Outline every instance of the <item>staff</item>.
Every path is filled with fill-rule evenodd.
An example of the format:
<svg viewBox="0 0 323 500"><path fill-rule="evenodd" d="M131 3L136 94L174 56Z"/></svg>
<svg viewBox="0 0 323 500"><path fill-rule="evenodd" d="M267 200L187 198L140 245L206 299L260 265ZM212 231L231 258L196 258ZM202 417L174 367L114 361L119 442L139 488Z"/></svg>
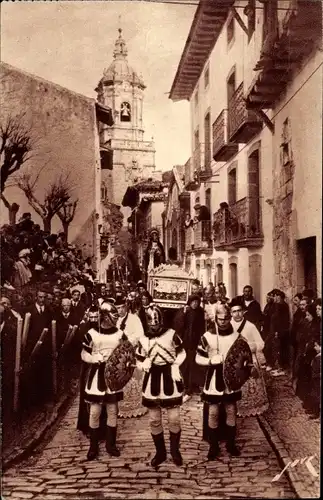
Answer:
<svg viewBox="0 0 323 500"><path fill-rule="evenodd" d="M17 330L16 349L15 368L14 391L14 400L13 404L14 410L16 413L18 410L19 397L20 375L21 352L22 342L23 319L19 317L17 324Z"/></svg>
<svg viewBox="0 0 323 500"><path fill-rule="evenodd" d="M52 363L53 383L53 392L55 396L57 393L57 347L56 326L56 321L52 319L51 326L51 330L52 350Z"/></svg>

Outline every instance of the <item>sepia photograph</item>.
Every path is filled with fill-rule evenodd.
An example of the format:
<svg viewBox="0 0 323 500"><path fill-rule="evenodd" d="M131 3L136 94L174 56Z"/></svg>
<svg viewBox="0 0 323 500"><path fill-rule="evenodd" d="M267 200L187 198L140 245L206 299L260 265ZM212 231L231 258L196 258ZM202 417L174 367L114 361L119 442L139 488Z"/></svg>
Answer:
<svg viewBox="0 0 323 500"><path fill-rule="evenodd" d="M323 3L319 0L27 0L1 3L0 120L1 187L0 220L1 498L22 500L187 499L320 499L321 385L322 210Z"/></svg>

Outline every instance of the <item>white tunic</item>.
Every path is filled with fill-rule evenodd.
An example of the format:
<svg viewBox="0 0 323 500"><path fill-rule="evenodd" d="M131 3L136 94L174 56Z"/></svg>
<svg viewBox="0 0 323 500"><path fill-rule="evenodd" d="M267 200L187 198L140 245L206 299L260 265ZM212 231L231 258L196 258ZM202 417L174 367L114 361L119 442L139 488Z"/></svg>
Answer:
<svg viewBox="0 0 323 500"><path fill-rule="evenodd" d="M138 315L133 313L129 312L125 323L124 332L127 337L132 344L136 346L139 340L144 334L142 323ZM118 318L117 325L119 330L124 318Z"/></svg>
<svg viewBox="0 0 323 500"><path fill-rule="evenodd" d="M220 396L232 394L236 391L229 391L225 386L222 391L217 388L219 380L217 382L217 370L218 371L218 375L223 377L223 363L233 343L239 338L239 332L234 332L228 335L220 335L207 331L201 338L200 342L197 349L196 359L196 363L203 366L210 365L207 375L203 391L203 394L207 396ZM217 354L219 358L217 364L210 364L211 361ZM218 370L222 370L221 373Z"/></svg>
<svg viewBox="0 0 323 500"><path fill-rule="evenodd" d="M139 367L148 357L151 361L151 370L144 375L142 399L143 405L147 407L170 407L182 404L183 388L183 380L177 381L173 378L172 371L172 365L180 366L185 359L186 354L182 346L182 342L173 329L169 329L157 337L150 338L143 336L139 341L136 353Z"/></svg>
<svg viewBox="0 0 323 500"><path fill-rule="evenodd" d="M105 363L121 339L123 332L117 328L112 328L108 330L101 329L101 332L93 328L84 336L83 347L81 354L82 360L90 365L90 367L85 388L85 399L89 402L115 402L122 399L123 395L122 391L114 392L109 389L105 383L104 374Z"/></svg>

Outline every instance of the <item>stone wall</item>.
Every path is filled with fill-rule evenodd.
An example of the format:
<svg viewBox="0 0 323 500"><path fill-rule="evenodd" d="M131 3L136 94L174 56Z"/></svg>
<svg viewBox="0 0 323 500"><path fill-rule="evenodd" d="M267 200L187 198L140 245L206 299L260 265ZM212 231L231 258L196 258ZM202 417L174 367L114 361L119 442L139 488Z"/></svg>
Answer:
<svg viewBox="0 0 323 500"><path fill-rule="evenodd" d="M34 147L31 158L23 167L22 171L32 171L36 173L42 168L36 190L36 197L42 200L48 184L60 175L69 175L69 181L73 187L73 198L79 198L79 203L74 219L69 228L69 238L72 242L80 232L80 237L83 242L89 236L80 231L88 222L92 213L95 209L95 181L97 164L100 160L98 146L95 140L96 128L95 101L53 83L32 75L6 64L1 64L0 88L2 97L2 119L9 115L20 115L22 121L30 131L34 142ZM4 192L10 202L16 201L20 206L19 216L23 212L31 212L36 223L42 224L40 217L31 209L23 193L16 187L9 187ZM52 232L56 232L62 229L60 221L56 215L52 221ZM6 222L7 210L2 210L2 223Z"/></svg>

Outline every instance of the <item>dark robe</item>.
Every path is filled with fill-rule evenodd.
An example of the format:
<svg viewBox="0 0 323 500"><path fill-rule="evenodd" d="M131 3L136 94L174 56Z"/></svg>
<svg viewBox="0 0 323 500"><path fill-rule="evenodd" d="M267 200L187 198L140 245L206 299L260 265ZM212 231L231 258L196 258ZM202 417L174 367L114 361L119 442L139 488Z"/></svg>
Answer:
<svg viewBox="0 0 323 500"><path fill-rule="evenodd" d="M26 371L22 378L21 389L22 401L27 406L45 402L51 398L53 386L52 379L52 350L51 327L52 314L48 307L44 305L44 311L40 314L34 303L28 310L31 314L29 331L27 337L25 348L22 353L22 363L29 363L31 354L40 338L44 328L48 328L48 331L36 355L33 356L33 362Z"/></svg>
<svg viewBox="0 0 323 500"><path fill-rule="evenodd" d="M251 299L251 301L248 306L246 305L245 301L244 296L239 296L241 297L238 297L241 304L243 308L246 308L246 312L245 312L244 316L247 321L249 321L255 325L259 331L260 333L263 322L263 316L259 302L254 299Z"/></svg>
<svg viewBox="0 0 323 500"><path fill-rule="evenodd" d="M163 246L160 242L157 242L157 246L159 250L154 253L154 268L155 268L166 262L165 253ZM150 255L150 251L152 247L152 242L150 242L146 250L145 255L144 261L145 265L145 270L147 271L149 265Z"/></svg>
<svg viewBox="0 0 323 500"><path fill-rule="evenodd" d="M181 367L181 371L183 375L185 388L188 393L199 392L199 388L203 386L205 373L205 369L196 364L195 360L197 347L201 337L205 332L204 312L201 306L194 310L190 307L188 307L185 313L184 309L180 309L176 315L173 322L173 327L183 341L183 346L186 353L186 357Z"/></svg>

